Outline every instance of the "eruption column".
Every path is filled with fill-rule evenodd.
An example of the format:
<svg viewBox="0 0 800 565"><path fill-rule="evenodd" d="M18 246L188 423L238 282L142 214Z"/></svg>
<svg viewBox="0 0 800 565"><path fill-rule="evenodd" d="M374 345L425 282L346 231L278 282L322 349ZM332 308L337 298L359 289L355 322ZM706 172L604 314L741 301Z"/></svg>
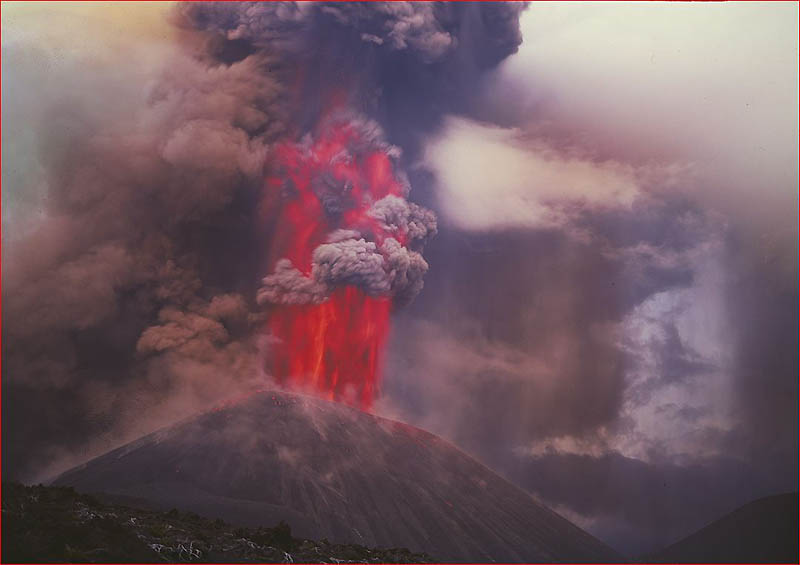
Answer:
<svg viewBox="0 0 800 565"><path fill-rule="evenodd" d="M405 200L409 186L395 166L398 150L382 141L380 130L372 123L342 112L322 121L312 137L307 135L300 143L284 143L274 149L269 174L265 182L265 212L277 215L268 274L259 293L259 302L272 304L268 329L277 340L273 353L272 371L275 378L285 385L314 390L327 398L341 400L369 409L377 392L382 349L389 330L389 315L395 304L410 300L421 287L427 264L417 251L436 228L433 214Z"/></svg>

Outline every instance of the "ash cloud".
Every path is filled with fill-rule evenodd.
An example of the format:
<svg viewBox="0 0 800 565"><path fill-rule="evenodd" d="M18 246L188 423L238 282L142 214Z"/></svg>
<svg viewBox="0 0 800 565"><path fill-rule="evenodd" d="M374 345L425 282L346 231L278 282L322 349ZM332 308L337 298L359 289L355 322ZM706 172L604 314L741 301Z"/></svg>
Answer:
<svg viewBox="0 0 800 565"><path fill-rule="evenodd" d="M428 264L421 254L402 245L394 238L389 237L379 246L374 242L363 239L358 232L338 230L331 241L318 246L312 254L312 266L310 275L306 276L293 266L288 259L282 259L277 262L274 272L263 279L263 284L258 293L258 301L262 304L318 304L324 302L337 287L356 286L371 296L392 296L396 305L404 305L410 303L423 287L423 278L428 269Z"/></svg>
<svg viewBox="0 0 800 565"><path fill-rule="evenodd" d="M178 5L176 16L178 26L201 34L204 53L218 60L230 60L232 51L242 57L255 53L276 54L281 63L275 71L282 76L292 76L294 69L303 69L299 88L293 93L295 101L291 109L294 122L307 127L316 122L327 102L322 95L336 91L351 108L377 120L393 143L403 148L407 158L415 159L424 136L437 128L445 113L467 110L476 94L475 85L487 71L518 50L522 40L518 18L528 5L520 2L476 3L441 2L307 3L300 2L264 3L255 2L225 3L202 2Z"/></svg>
<svg viewBox="0 0 800 565"><path fill-rule="evenodd" d="M410 247L422 246L437 233L437 219L433 212L414 203L395 196L389 195L375 202L368 212L371 217L379 221L384 229L389 233L395 234L399 232L407 234Z"/></svg>
<svg viewBox="0 0 800 565"><path fill-rule="evenodd" d="M322 281L330 287L353 285L363 289L366 293L374 296L389 293L389 283L383 268L384 260L382 255L378 253L376 243L362 239L346 239L330 243L322 244L313 251L312 258L313 263L312 276L317 280Z"/></svg>
<svg viewBox="0 0 800 565"><path fill-rule="evenodd" d="M754 497L797 489L797 135L787 129L785 116L796 113L796 9L737 6L680 11L670 7L599 7L578 15L572 7L540 4L524 16L525 43L488 84L473 115L448 118L438 135L427 141L424 156L440 219L439 236L428 245L426 291L396 327L386 383L386 413L416 422L457 442L586 528L628 554L657 549L711 519ZM687 85L664 97L665 84ZM749 43L745 50L737 40L746 29ZM643 30L653 41L642 50ZM703 31L689 37L675 29ZM710 55L725 64L707 65ZM448 375L433 383L430 374Z"/></svg>
<svg viewBox="0 0 800 565"><path fill-rule="evenodd" d="M283 262L272 291L258 288L272 231L259 222L258 196L270 147L278 140L302 138L323 112L323 95L343 95L354 119L362 114L367 143L384 143L387 152L410 160L420 139L437 123L455 92L517 48L520 38L517 19L522 5L258 3L178 4L152 48L119 39L126 49L103 52L104 34L96 51L54 50L36 44L37 37L4 35L4 86L4 116L18 108L29 120L17 125L29 170L13 173L28 214L15 219L13 232L4 216L3 309L3 471L8 478L34 479L232 396L262 386L268 377L260 367L271 343L260 335L264 315L258 302L270 301L290 287L318 302L333 286L357 279L377 293L392 292L400 303L418 293L427 264L416 251L434 230L434 218L411 203L393 219L407 225L414 249L397 248L389 238L373 250L360 232L328 243L320 253L321 282L303 280ZM366 249L350 267L344 266L356 244ZM28 415L34 406L48 415L32 423ZM76 29L89 24L77 18Z"/></svg>
<svg viewBox="0 0 800 565"><path fill-rule="evenodd" d="M280 259L276 264L274 272L264 278L258 293L258 301L262 304L317 304L325 301L335 288L351 285L359 287L371 296L393 296L395 305L402 306L410 303L423 288L423 278L429 267L419 250L437 232L436 215L431 211L399 197L389 195L375 202L368 211L368 215L379 222L381 228L394 237L388 237L380 244L365 239L359 231L348 229L338 229L330 233L327 242L317 247L312 254L312 265L310 275L306 276L293 266L288 259ZM408 238L407 245L401 244L395 237Z"/></svg>
<svg viewBox="0 0 800 565"><path fill-rule="evenodd" d="M270 241L254 227L257 188L270 144L288 135L300 139L326 110L320 93L337 92L356 113L380 124L388 145L399 147L417 199L441 217L434 239L431 218L392 200L375 203L372 218L391 230L408 225L411 252L427 243L426 291L397 315L381 409L449 438L623 551L647 551L686 533L695 518L712 518L753 497L797 486L797 138L786 116L796 115L796 6L599 7L574 18L567 6L539 5L525 13L525 45L496 73L491 68L519 48L521 4L184 3L174 16L181 33L161 58L168 68L125 76L135 56L99 69L83 60L58 74L57 58L20 43L2 55L21 69L19 81L3 80L5 116L24 97L26 119L17 140L39 131L40 144L25 143L30 172L14 171L14 183L33 179L45 189L25 200L43 208L10 230L4 216L3 471L7 477L30 478L57 462L74 463L260 383L259 361L270 344L256 338L258 284L266 266L257 243ZM260 301L323 301L333 282L351 277L332 254L322 281L279 260L273 289L262 286ZM395 299L417 292L424 259L397 254L389 238L370 251L369 285L394 288ZM452 163L486 161L487 176L464 175ZM369 233L332 232L328 244L369 241ZM642 29L658 40L642 49Z"/></svg>
<svg viewBox="0 0 800 565"><path fill-rule="evenodd" d="M568 229L511 230L477 233L444 226L427 248L431 269L426 280L426 293L396 320L389 355L382 411L444 436L544 500L547 504L627 554L636 555L662 547L750 499L791 489L796 477L795 443L796 384L790 377L797 366L789 345L796 335L789 322L795 301L775 264L734 253L749 276L729 278L729 226L687 202L649 200L635 204L636 212L586 210ZM755 326L768 337L769 347L750 333ZM742 347L733 358L717 342ZM592 233L590 239L575 237L575 233ZM757 290L750 283L769 280Z"/></svg>
<svg viewBox="0 0 800 565"><path fill-rule="evenodd" d="M60 458L107 447L135 434L182 417L253 384L260 373L252 320L258 316L253 298L259 249L252 242L252 207L268 145L285 131L285 115L279 102L283 87L264 71L266 63L260 54L230 65L208 65L170 46L163 49L163 67L151 70L149 87L114 111L92 107L92 101L114 93L121 85L105 82L87 62L78 60L61 75L62 88L72 99L40 100L38 157L46 180L41 216L29 216L26 228L6 239L3 260L3 329L4 443L4 472L8 477L32 478ZM48 416L33 426L23 424L31 406L44 406ZM29 93L41 92L38 75L27 75ZM20 66L28 64L24 43L16 47ZM92 91L83 91L79 81L91 77ZM135 93L134 78L119 80Z"/></svg>
<svg viewBox="0 0 800 565"><path fill-rule="evenodd" d="M417 2L377 2L373 5L322 2L311 4L300 2L287 2L267 4L257 2L221 3L204 2L179 7L178 20L182 25L218 34L228 40L247 41L255 47L271 51L298 52L309 49L315 41L308 36L333 26L333 31L360 41L364 49L407 52L427 64L449 56L466 42L475 42L469 47L486 51L483 61L489 64L496 63L514 52L522 40L518 19L520 13L525 7L525 3L503 3L492 5L461 6L455 3ZM475 38L465 36L470 32L475 35L482 34L487 41L479 45ZM474 28L467 32L461 29L465 24Z"/></svg>
<svg viewBox="0 0 800 565"><path fill-rule="evenodd" d="M260 304L318 304L325 301L336 288L355 285L369 295L392 297L395 307L409 304L423 287L423 278L429 267L421 254L423 246L437 231L436 215L432 211L405 199L410 191L407 178L397 164L402 151L385 141L382 129L374 122L352 112L338 110L324 120L318 134L324 141L326 130L343 125L350 133L344 147L328 159L321 171L315 172L310 181L311 190L321 206L329 226L338 226L328 233L326 242L319 245L311 252L311 266L309 275L302 274L286 257L279 259L272 272L263 279L258 298ZM376 151L389 158L391 173L400 196L390 194L375 201L368 195L359 196L364 201L357 201L353 191L354 185L352 179L336 177L335 168L340 163L349 164L370 155ZM322 157L315 153L314 137L308 133L300 144L305 158L315 163ZM343 213L369 204L365 217L349 220L342 220ZM289 199L298 195L290 193Z"/></svg>
<svg viewBox="0 0 800 565"><path fill-rule="evenodd" d="M270 303L275 304L319 304L327 299L329 291L325 284L305 275L293 266L290 260L283 258L277 262L273 273L263 279L261 288L258 290L257 299L259 303L264 304Z"/></svg>

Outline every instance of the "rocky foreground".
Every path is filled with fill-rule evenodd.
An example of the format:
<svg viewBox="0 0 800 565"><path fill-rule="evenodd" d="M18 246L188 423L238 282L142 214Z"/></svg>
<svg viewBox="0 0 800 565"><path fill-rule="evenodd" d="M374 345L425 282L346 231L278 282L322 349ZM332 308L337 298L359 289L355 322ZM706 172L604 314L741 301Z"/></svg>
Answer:
<svg viewBox="0 0 800 565"><path fill-rule="evenodd" d="M432 562L429 556L404 549L373 549L353 544L336 544L293 537L289 526L283 523L270 528L237 528L221 520L209 520L196 514L176 511L160 512L102 503L95 498L64 487L26 486L10 483L2 485L2 562L30 563L57 562L93 563L134 562L193 562L340 563L405 563Z"/></svg>

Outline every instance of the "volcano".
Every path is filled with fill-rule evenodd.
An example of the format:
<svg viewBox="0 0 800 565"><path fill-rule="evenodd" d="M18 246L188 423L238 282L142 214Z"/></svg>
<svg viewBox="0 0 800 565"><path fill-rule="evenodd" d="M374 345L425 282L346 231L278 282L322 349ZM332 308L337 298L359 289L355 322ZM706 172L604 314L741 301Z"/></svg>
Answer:
<svg viewBox="0 0 800 565"><path fill-rule="evenodd" d="M659 563L798 563L798 506L799 498L796 492L764 497L751 502L718 519L687 537L657 552L642 557L642 561Z"/></svg>
<svg viewBox="0 0 800 565"><path fill-rule="evenodd" d="M313 397L283 392L260 392L241 401L218 408L143 437L62 474L53 484L75 487L79 491L144 502L160 509L176 508L246 526L273 525L282 520L290 525L295 536L383 547L402 547L427 553L442 561L592 562L621 560L619 554L444 440L415 427L376 416L345 405Z"/></svg>

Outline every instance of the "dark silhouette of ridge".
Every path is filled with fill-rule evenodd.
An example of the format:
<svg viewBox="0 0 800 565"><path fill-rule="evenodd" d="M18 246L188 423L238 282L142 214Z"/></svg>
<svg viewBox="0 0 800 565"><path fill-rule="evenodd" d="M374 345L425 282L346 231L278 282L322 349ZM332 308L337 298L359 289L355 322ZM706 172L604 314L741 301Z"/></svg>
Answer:
<svg viewBox="0 0 800 565"><path fill-rule="evenodd" d="M763 498L750 502L683 539L657 552L644 556L641 560L649 562L700 563L797 563L800 558L799 551L798 493L788 493Z"/></svg>
<svg viewBox="0 0 800 565"><path fill-rule="evenodd" d="M283 519L297 536L379 547L404 547L444 561L567 562L618 562L622 556L444 440L423 430L321 399L282 392L265 392L153 433L62 474L53 484L75 487L79 492L102 493L130 501L141 500L162 509L178 508L245 526L273 526Z"/></svg>

